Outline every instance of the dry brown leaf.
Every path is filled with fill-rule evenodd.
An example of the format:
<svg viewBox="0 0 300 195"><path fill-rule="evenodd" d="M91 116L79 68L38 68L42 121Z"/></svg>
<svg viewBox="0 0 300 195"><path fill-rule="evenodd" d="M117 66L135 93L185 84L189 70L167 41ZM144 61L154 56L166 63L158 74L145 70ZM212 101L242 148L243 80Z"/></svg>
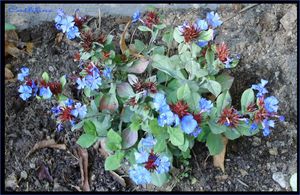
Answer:
<svg viewBox="0 0 300 195"><path fill-rule="evenodd" d="M78 147L79 162L81 175L82 186L82 190L85 191L90 191L90 188L88 178L88 153L86 149L82 149L81 147Z"/></svg>
<svg viewBox="0 0 300 195"><path fill-rule="evenodd" d="M109 172L113 178L115 180L119 183L124 187L126 187L126 183L124 179L124 177L123 179L120 175L113 171L109 171Z"/></svg>
<svg viewBox="0 0 300 195"><path fill-rule="evenodd" d="M66 150L66 145L64 144L56 144L55 140L53 139L49 139L51 140L43 140L39 142L37 142L34 146L28 153L25 158L26 158L34 152L39 149L41 149L47 147L59 149Z"/></svg>
<svg viewBox="0 0 300 195"><path fill-rule="evenodd" d="M12 56L17 58L17 57L23 52L17 48L13 43L5 43L5 56L11 55Z"/></svg>
<svg viewBox="0 0 300 195"><path fill-rule="evenodd" d="M32 42L27 42L26 45L26 50L29 55L32 56L33 49L34 45Z"/></svg>
<svg viewBox="0 0 300 195"><path fill-rule="evenodd" d="M131 24L131 20L130 19L127 23L123 32L120 39L120 47L122 54L125 54L125 52L128 48L125 41L125 36L129 26Z"/></svg>
<svg viewBox="0 0 300 195"><path fill-rule="evenodd" d="M61 32L57 34L55 39L55 43L56 45L60 43L62 41L63 37L64 34Z"/></svg>
<svg viewBox="0 0 300 195"><path fill-rule="evenodd" d="M14 77L13 73L12 73L10 69L9 71L9 69L5 67L5 80L13 79Z"/></svg>
<svg viewBox="0 0 300 195"><path fill-rule="evenodd" d="M221 153L217 155L214 155L213 158L213 163L214 167L221 168L222 171L225 172L224 161L225 160L226 148L228 141L228 140L224 135L223 138L224 147Z"/></svg>

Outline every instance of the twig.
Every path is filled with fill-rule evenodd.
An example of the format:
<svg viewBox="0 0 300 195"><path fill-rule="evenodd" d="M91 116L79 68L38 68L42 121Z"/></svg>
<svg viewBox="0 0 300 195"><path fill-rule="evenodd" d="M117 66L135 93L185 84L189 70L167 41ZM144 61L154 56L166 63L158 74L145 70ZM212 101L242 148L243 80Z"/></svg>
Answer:
<svg viewBox="0 0 300 195"><path fill-rule="evenodd" d="M98 12L99 17L98 22L98 27L100 30L101 24L101 11L99 7Z"/></svg>
<svg viewBox="0 0 300 195"><path fill-rule="evenodd" d="M130 44L132 44L133 38L137 29L136 27L132 34L130 42Z"/></svg>
<svg viewBox="0 0 300 195"><path fill-rule="evenodd" d="M247 184L237 178L236 179L237 181L246 187L249 187Z"/></svg>
<svg viewBox="0 0 300 195"><path fill-rule="evenodd" d="M191 150L195 159L198 170L201 170L197 159L196 155L194 151L194 149Z"/></svg>
<svg viewBox="0 0 300 195"><path fill-rule="evenodd" d="M224 23L235 17L239 14L246 11L251 8L255 7L256 6L260 4L252 4L254 5L250 5L244 8L234 15L224 20L223 23Z"/></svg>

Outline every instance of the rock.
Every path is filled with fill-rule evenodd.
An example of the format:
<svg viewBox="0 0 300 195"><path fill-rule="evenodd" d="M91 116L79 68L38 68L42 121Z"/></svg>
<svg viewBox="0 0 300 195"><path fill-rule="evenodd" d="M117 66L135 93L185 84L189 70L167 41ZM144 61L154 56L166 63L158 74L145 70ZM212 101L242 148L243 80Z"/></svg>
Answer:
<svg viewBox="0 0 300 195"><path fill-rule="evenodd" d="M248 172L243 169L240 169L240 172L242 176L243 177L249 174L248 173Z"/></svg>
<svg viewBox="0 0 300 195"><path fill-rule="evenodd" d="M257 137L254 137L253 140L252 144L253 146L257 146L261 145L261 138Z"/></svg>
<svg viewBox="0 0 300 195"><path fill-rule="evenodd" d="M286 188L287 186L287 184L284 177L283 173L279 172L275 172L277 173L273 173L272 178L273 180L279 184L282 188Z"/></svg>
<svg viewBox="0 0 300 195"><path fill-rule="evenodd" d="M54 72L54 70L55 70L53 66L49 66L49 70L50 72Z"/></svg>
<svg viewBox="0 0 300 195"><path fill-rule="evenodd" d="M280 22L283 26L286 31L288 31L292 30L293 27L295 23L294 23L297 19L297 7L293 5L289 10L280 20Z"/></svg>
<svg viewBox="0 0 300 195"><path fill-rule="evenodd" d="M295 173L291 176L290 181L290 185L292 189L292 191L297 191L297 173Z"/></svg>
<svg viewBox="0 0 300 195"><path fill-rule="evenodd" d="M16 177L14 173L10 174L5 180L5 188L9 188L13 190L14 192L18 186Z"/></svg>
<svg viewBox="0 0 300 195"><path fill-rule="evenodd" d="M20 175L20 178L25 179L23 180L27 179L28 175L26 171L22 171Z"/></svg>
<svg viewBox="0 0 300 195"><path fill-rule="evenodd" d="M270 154L275 156L278 155L278 151L277 148L273 148L269 149L269 152Z"/></svg>

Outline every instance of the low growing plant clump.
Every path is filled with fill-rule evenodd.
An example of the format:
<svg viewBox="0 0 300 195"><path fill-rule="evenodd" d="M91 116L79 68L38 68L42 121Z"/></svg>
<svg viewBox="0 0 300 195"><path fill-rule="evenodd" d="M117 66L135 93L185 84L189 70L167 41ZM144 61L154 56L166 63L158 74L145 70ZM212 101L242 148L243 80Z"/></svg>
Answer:
<svg viewBox="0 0 300 195"><path fill-rule="evenodd" d="M77 142L82 148L88 148L101 139L102 145L109 155L105 160L105 170L116 170L125 162L129 162L130 166L128 172L131 179L137 184L146 184L151 183L157 186L161 186L170 179L170 171L173 166L174 159L181 159L185 160L191 158L191 150L196 142L204 142L212 156L219 155L225 149L224 139L234 140L242 136L252 136L262 131L264 136L269 136L275 125L275 119L283 121L285 117L277 115L278 107L278 100L273 96L267 97L268 90L264 87L269 82L261 78L261 83L253 85L244 91L241 97L241 109L234 108L231 104L232 100L229 92L234 78L220 71L236 67L239 61L239 55L232 55L225 43L215 43L214 39L218 28L222 23L217 13L211 12L207 13L206 18L187 22L177 27L168 26L162 23L162 17L154 10L145 13L135 12L131 20L127 24L120 40L120 45L114 45L112 41L114 37L110 34L106 35L97 33L92 29L85 25L87 18L79 16L77 11L74 17L66 15L63 10L59 10L55 22L55 27L69 39L80 39L81 48L74 58L80 68L80 72L76 75L67 74L61 77L59 81L51 81L50 76L45 72L40 79L33 79L29 77L29 68L23 67L17 79L25 83L19 87L20 97L27 101L35 97L42 100L55 97L59 103L52 108L53 116L57 122L57 131L68 131L83 130ZM147 43L137 39L127 47L124 36L130 24L150 38ZM66 84L76 87L80 95L80 99L72 99L62 95ZM175 41L177 45L177 51L171 55L170 50ZM157 45L157 39L162 40L163 44Z"/></svg>

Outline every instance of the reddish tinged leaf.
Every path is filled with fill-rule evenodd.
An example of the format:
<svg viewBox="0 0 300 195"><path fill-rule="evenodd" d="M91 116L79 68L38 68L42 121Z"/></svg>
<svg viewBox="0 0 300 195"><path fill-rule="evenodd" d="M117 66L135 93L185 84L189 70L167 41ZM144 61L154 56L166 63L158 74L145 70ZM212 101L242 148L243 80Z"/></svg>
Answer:
<svg viewBox="0 0 300 195"><path fill-rule="evenodd" d="M224 147L221 153L218 154L213 156L213 163L214 167L221 168L221 169L224 173L225 170L224 163L226 151L226 146L228 142L228 140L224 135L223 138Z"/></svg>
<svg viewBox="0 0 300 195"><path fill-rule="evenodd" d="M133 131L129 129L126 129L122 131L122 148L125 149L129 148L135 144L138 139L138 135L137 131Z"/></svg>
<svg viewBox="0 0 300 195"><path fill-rule="evenodd" d="M145 58L141 58L141 59L134 63L133 66L132 66L128 68L128 72L133 73L139 74L143 73L146 69L149 63L149 62L150 61Z"/></svg>

